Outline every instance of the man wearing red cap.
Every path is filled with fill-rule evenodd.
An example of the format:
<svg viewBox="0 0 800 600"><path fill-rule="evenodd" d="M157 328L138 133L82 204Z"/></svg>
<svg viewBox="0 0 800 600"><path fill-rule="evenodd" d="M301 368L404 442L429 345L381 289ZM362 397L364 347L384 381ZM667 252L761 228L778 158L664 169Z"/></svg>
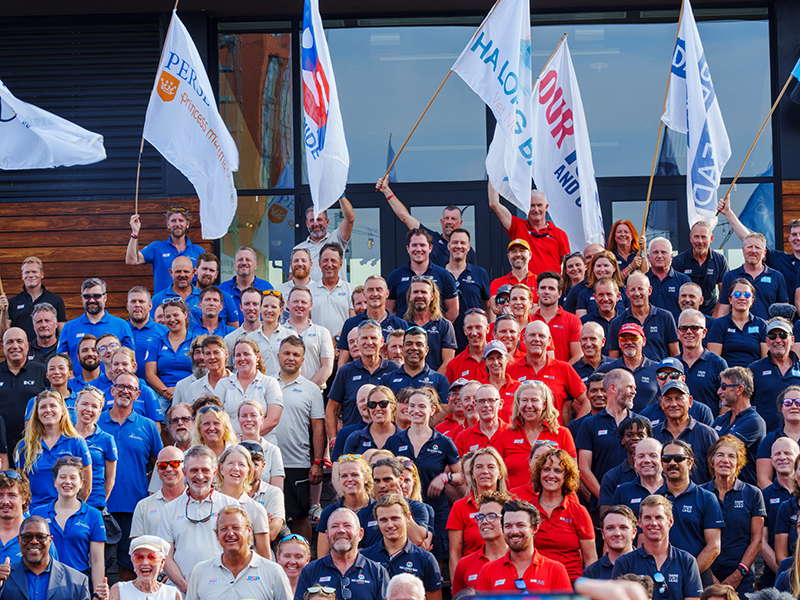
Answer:
<svg viewBox="0 0 800 600"><path fill-rule="evenodd" d="M513 286L520 283L529 287L533 294L533 302L537 303L536 288L536 275L529 270L529 265L532 253L530 243L525 239L520 238L516 239L512 239L507 248L507 256L512 270L506 275L493 280L490 285L490 308L497 313L495 302L495 298L501 286Z"/></svg>
<svg viewBox="0 0 800 600"><path fill-rule="evenodd" d="M620 327L617 339L622 356L614 361L600 365L596 372L603 373L620 368L629 371L634 377L636 385L636 393L633 406L634 412L639 413L656 401L659 391L657 380L657 373L658 363L647 358L642 352L647 342L643 328L638 323L625 323Z"/></svg>
<svg viewBox="0 0 800 600"><path fill-rule="evenodd" d="M545 195L540 190L533 190L531 194L531 202L527 220L523 220L513 215L510 210L501 204L499 195L490 182L488 186L489 205L498 217L507 233L512 240L520 238L528 241L531 254L528 268L535 276L544 271L552 270L560 272L563 257L570 252L568 237L565 232L546 220L548 205Z"/></svg>

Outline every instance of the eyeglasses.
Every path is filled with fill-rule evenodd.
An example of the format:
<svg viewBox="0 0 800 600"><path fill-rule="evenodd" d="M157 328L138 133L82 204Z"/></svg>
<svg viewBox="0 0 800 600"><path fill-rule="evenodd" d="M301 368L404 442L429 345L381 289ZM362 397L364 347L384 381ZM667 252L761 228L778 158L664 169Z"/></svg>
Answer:
<svg viewBox="0 0 800 600"><path fill-rule="evenodd" d="M134 393L139 392L139 387L130 385L122 384L114 384L114 386L117 391L124 392Z"/></svg>
<svg viewBox="0 0 800 600"><path fill-rule="evenodd" d="M487 397L489 398L484 398L477 400L476 399L476 404L494 404L498 402L500 398L491 397Z"/></svg>
<svg viewBox="0 0 800 600"><path fill-rule="evenodd" d="M485 519L488 523L492 523L496 521L500 515L496 513L489 513L483 514L479 513L474 516L475 521L480 525Z"/></svg>
<svg viewBox="0 0 800 600"><path fill-rule="evenodd" d="M283 297L282 296L282 293L280 291L273 289L269 290L267 290L263 292L263 296L265 297L270 296L275 296L279 298Z"/></svg>
<svg viewBox="0 0 800 600"><path fill-rule="evenodd" d="M65 455L58 458L55 463L57 465L68 465L77 464L82 466L83 464L82 458L69 455Z"/></svg>
<svg viewBox="0 0 800 600"><path fill-rule="evenodd" d="M659 595L663 598L667 598L670 593L669 588L664 577L663 573L659 572L655 572L653 576L655 583L658 584L658 591Z"/></svg>
<svg viewBox="0 0 800 600"><path fill-rule="evenodd" d="M169 461L157 462L156 464L159 471L165 471L169 466L173 469L178 469L183 464L184 460L173 460Z"/></svg>
<svg viewBox="0 0 800 600"><path fill-rule="evenodd" d="M782 401L784 407L788 408L792 406L793 404L796 406L800 407L800 398L784 398Z"/></svg>
<svg viewBox="0 0 800 600"><path fill-rule="evenodd" d="M307 587L307 592L311 594L317 594L321 592L327 594L334 594L336 590L331 587L317 586Z"/></svg>
<svg viewBox="0 0 800 600"><path fill-rule="evenodd" d="M11 470L7 470L5 471L0 471L0 475L7 477L8 479L17 480L21 480L21 476L20 475L17 471Z"/></svg>
<svg viewBox="0 0 800 600"><path fill-rule="evenodd" d="M666 381L667 379L674 380L678 380L684 375L677 371L671 371L673 372L666 373L660 372L656 374L658 381Z"/></svg>
<svg viewBox="0 0 800 600"><path fill-rule="evenodd" d="M159 556L154 552L142 553L138 552L134 552L130 557L133 564L140 564L146 561L151 564L157 564L161 560Z"/></svg>
<svg viewBox="0 0 800 600"><path fill-rule="evenodd" d="M195 524L201 524L209 521L214 514L213 502L208 503L210 504L209 514L205 517L201 519L195 520L188 516L188 508L191 497L187 497L185 509L185 517L190 523Z"/></svg>
<svg viewBox="0 0 800 600"><path fill-rule="evenodd" d="M336 462L344 462L364 460L363 454L346 454L340 456Z"/></svg>
<svg viewBox="0 0 800 600"><path fill-rule="evenodd" d="M477 313L486 316L486 311L483 309L479 308L475 307L477 308L471 308L466 311L465 312L465 316L473 313Z"/></svg>
<svg viewBox="0 0 800 600"><path fill-rule="evenodd" d="M775 340L776 340L779 336L781 340L785 340L788 339L789 335L787 332L783 331L772 331L767 334L767 338L774 341Z"/></svg>
<svg viewBox="0 0 800 600"><path fill-rule="evenodd" d="M203 407L198 410L198 414L202 415L210 411L211 411L219 413L224 412L223 408L216 405L208 405Z"/></svg>
<svg viewBox="0 0 800 600"><path fill-rule="evenodd" d="M120 344L115 342L110 343L96 348L98 349L96 349L98 353L104 353L107 351L112 350L112 351L117 349L120 348Z"/></svg>
<svg viewBox="0 0 800 600"><path fill-rule="evenodd" d="M520 578L521 579L516 579L514 582L517 590L518 590L522 591L522 595L528 595L529 593L527 589L527 586L524 579Z"/></svg>
<svg viewBox="0 0 800 600"><path fill-rule="evenodd" d="M308 540L300 534L293 533L288 535L281 539L279 543L281 544L288 541L299 541L305 544L309 544Z"/></svg>
<svg viewBox="0 0 800 600"><path fill-rule="evenodd" d="M750 292L734 291L732 294L733 297L737 299L744 297L745 299L749 299L754 295Z"/></svg>
<svg viewBox="0 0 800 600"><path fill-rule="evenodd" d="M688 331L697 332L697 331L705 329L705 327L698 325L682 325L677 327L678 330L683 332Z"/></svg>
<svg viewBox="0 0 800 600"><path fill-rule="evenodd" d="M349 577L342 577L340 580L341 592L341 596L343 600L350 600L352 597L352 593L349 589L349 584L350 586L351 581Z"/></svg>
<svg viewBox="0 0 800 600"><path fill-rule="evenodd" d="M34 539L38 542L43 543L47 541L51 538L51 534L41 533L22 533L18 535L21 542L26 544L31 543Z"/></svg>
<svg viewBox="0 0 800 600"><path fill-rule="evenodd" d="M679 464L690 458L689 456L682 454L674 454L670 455L666 454L661 456L661 460L663 463L668 464L673 461L678 464Z"/></svg>
<svg viewBox="0 0 800 600"><path fill-rule="evenodd" d="M252 456L253 454L258 455L262 458L264 457L264 450L261 444L253 442L243 441L239 444L247 449Z"/></svg>
<svg viewBox="0 0 800 600"><path fill-rule="evenodd" d="M171 425L182 424L188 423L193 421L194 419L192 417L186 416L188 417L175 417L171 418L169 422Z"/></svg>
<svg viewBox="0 0 800 600"><path fill-rule="evenodd" d="M722 382L719 384L719 388L723 390L724 391L732 387L736 387L741 384L726 383Z"/></svg>
<svg viewBox="0 0 800 600"><path fill-rule="evenodd" d="M390 403L388 400L382 400L378 401L368 401L366 406L370 409L374 409L378 407L383 408L387 408Z"/></svg>
<svg viewBox="0 0 800 600"><path fill-rule="evenodd" d="M84 300L98 300L105 296L105 293L93 294L84 293L81 295Z"/></svg>

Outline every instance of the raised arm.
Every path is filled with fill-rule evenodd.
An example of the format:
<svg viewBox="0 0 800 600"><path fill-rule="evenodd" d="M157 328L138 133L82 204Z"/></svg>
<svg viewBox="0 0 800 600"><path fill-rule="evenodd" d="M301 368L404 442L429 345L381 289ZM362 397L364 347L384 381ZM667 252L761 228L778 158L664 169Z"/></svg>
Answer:
<svg viewBox="0 0 800 600"><path fill-rule="evenodd" d="M730 205L730 196L726 195L723 199L719 201L717 208L720 213L725 216L736 234L744 242L745 237L751 233L749 229L744 225L740 221L733 211Z"/></svg>
<svg viewBox="0 0 800 600"><path fill-rule="evenodd" d="M340 234L343 240L348 241L350 240L354 226L355 216L354 210L352 205L347 198L343 195L339 200L340 207L343 213L343 220L339 226Z"/></svg>
<svg viewBox="0 0 800 600"><path fill-rule="evenodd" d="M130 219L131 235L126 252L126 265L139 265L145 263L145 259L142 253L138 249L138 238L141 227L141 222L138 214L133 214Z"/></svg>
<svg viewBox="0 0 800 600"><path fill-rule="evenodd" d="M405 206L390 189L388 183L388 178L380 178L376 184L376 191L383 193L390 206L397 217L406 225L408 229L414 229L419 228L420 224L419 220L412 216Z"/></svg>
<svg viewBox="0 0 800 600"><path fill-rule="evenodd" d="M510 211L501 204L499 193L494 188L490 182L488 182L488 198L490 207L500 219L501 223L506 231L510 229L512 222L512 215Z"/></svg>

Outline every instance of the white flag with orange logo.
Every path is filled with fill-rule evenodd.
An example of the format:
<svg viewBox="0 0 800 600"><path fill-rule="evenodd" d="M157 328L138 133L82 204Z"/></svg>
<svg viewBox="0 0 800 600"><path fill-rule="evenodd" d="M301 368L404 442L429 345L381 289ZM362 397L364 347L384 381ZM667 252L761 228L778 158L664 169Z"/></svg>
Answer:
<svg viewBox="0 0 800 600"><path fill-rule="evenodd" d="M225 235L233 219L237 206L237 196L233 175L239 165L239 156L235 143L219 113L213 91L204 66L188 32L174 11L145 118L144 136L166 159L183 173L194 185L200 201L200 213L203 239L216 239Z"/></svg>

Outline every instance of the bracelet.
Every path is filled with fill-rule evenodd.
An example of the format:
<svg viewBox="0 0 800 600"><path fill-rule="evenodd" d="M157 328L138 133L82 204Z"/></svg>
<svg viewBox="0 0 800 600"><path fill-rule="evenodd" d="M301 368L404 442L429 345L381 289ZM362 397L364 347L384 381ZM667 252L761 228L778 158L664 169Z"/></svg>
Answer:
<svg viewBox="0 0 800 600"><path fill-rule="evenodd" d="M748 566L740 562L738 566L743 573L743 575L747 575L748 574L750 570Z"/></svg>
<svg viewBox="0 0 800 600"><path fill-rule="evenodd" d="M445 473L441 473L443 474L440 474L441 480L446 486L448 482L447 479L447 478Z"/></svg>
<svg viewBox="0 0 800 600"><path fill-rule="evenodd" d="M131 238L136 239L140 238L139 237L139 234L134 234L132 233L130 234Z"/></svg>
<svg viewBox="0 0 800 600"><path fill-rule="evenodd" d="M449 471L446 475L448 484L452 484L453 478L452 473L449 473Z"/></svg>
<svg viewBox="0 0 800 600"><path fill-rule="evenodd" d="M388 200L389 200L396 197L394 193L391 194L385 198Z"/></svg>

